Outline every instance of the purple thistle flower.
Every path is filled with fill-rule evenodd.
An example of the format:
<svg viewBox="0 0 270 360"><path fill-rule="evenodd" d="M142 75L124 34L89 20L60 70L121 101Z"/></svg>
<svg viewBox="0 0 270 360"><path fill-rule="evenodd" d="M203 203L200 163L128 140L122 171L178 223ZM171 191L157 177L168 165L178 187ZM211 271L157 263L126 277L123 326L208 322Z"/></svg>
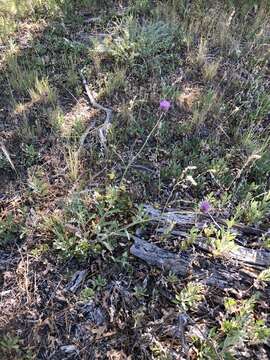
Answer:
<svg viewBox="0 0 270 360"><path fill-rule="evenodd" d="M200 204L200 211L204 213L208 213L211 209L211 205L210 204L207 200L203 200Z"/></svg>
<svg viewBox="0 0 270 360"><path fill-rule="evenodd" d="M160 103L159 109L163 111L168 111L171 106L171 102L167 100L161 100Z"/></svg>

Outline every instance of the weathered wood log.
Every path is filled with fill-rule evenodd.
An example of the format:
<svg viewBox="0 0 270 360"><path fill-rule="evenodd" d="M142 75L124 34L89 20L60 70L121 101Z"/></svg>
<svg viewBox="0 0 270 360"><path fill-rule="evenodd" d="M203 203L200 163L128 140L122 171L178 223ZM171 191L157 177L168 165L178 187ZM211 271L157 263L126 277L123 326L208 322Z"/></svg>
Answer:
<svg viewBox="0 0 270 360"><path fill-rule="evenodd" d="M187 275L189 266L190 266L192 262L191 258L185 259L179 255L172 253L137 237L133 237L135 241L130 250L131 254L147 262L148 264L153 265L165 270L172 271L176 274L184 276Z"/></svg>
<svg viewBox="0 0 270 360"><path fill-rule="evenodd" d="M265 268L270 266L270 253L268 250L260 249L252 249L241 246L237 246L234 250L229 252L228 255L232 258L241 262L243 262L251 266L258 268Z"/></svg>
<svg viewBox="0 0 270 360"><path fill-rule="evenodd" d="M239 296L241 292L246 290L251 286L253 279L234 266L228 267L219 263L208 263L206 268L193 266L194 257L190 255L184 255L182 252L177 254L161 248L149 242L137 237L134 237L134 243L130 249L130 253L134 256L146 262L147 264L155 266L165 271L174 273L179 276L185 276L189 275L193 280L198 281L206 285L216 287L222 290L230 291L237 296Z"/></svg>
<svg viewBox="0 0 270 360"><path fill-rule="evenodd" d="M173 209L169 209L165 211L161 211L160 209L155 209L152 205L145 204L144 209L147 215L154 220L160 222L174 222L178 225L193 226L196 224L199 228L205 225L205 220L209 219L208 215L201 213L197 213L193 211L181 210ZM265 232L261 229L256 228L248 226L241 224L234 224L232 228L235 233L253 235L261 236ZM216 219L216 222L221 225L226 225L226 221L223 219Z"/></svg>
<svg viewBox="0 0 270 360"><path fill-rule="evenodd" d="M154 208L150 205L145 205L144 208L151 221L160 224L167 224L174 223L177 229L172 231L172 235L188 236L186 230L196 225L197 228L202 229L205 224L201 215L193 212L189 212L185 211L181 212L171 211L162 212L162 211ZM226 255L226 257L247 264L252 267L260 269L270 267L270 251L265 249L253 249L245 247L246 246L237 245L234 249L229 251ZM244 233L255 234L262 234L262 230L246 227L243 225L233 225L232 230L237 236L239 239ZM194 243L195 246L208 252L212 252L206 238L200 237L200 241ZM216 220L218 223L223 224L224 220ZM203 242L204 239L205 245Z"/></svg>

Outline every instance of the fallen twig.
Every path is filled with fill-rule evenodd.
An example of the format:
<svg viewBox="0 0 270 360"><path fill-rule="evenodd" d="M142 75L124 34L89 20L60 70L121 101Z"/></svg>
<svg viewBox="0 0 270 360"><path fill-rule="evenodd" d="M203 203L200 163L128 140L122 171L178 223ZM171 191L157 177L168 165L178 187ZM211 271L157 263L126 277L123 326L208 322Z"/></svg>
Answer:
<svg viewBox="0 0 270 360"><path fill-rule="evenodd" d="M16 169L12 160L11 159L11 158L3 142L1 140L0 142L0 146L3 153L10 164L13 170L17 173Z"/></svg>
<svg viewBox="0 0 270 360"><path fill-rule="evenodd" d="M90 90L82 71L80 71L80 73L85 90L89 100L93 107L106 112L106 118L102 126L100 126L98 131L101 144L106 151L107 139L107 134L110 127L111 126L112 110L97 103L91 91ZM80 141L80 145L79 150L81 149L87 136L89 132L93 127L91 124L86 130L82 136Z"/></svg>
<svg viewBox="0 0 270 360"><path fill-rule="evenodd" d="M152 169L143 165L137 164L131 164L130 167L136 169L134 170L142 171L150 173L153 173L151 174L155 173L155 170ZM126 167L122 166L121 167L122 169L126 169Z"/></svg>

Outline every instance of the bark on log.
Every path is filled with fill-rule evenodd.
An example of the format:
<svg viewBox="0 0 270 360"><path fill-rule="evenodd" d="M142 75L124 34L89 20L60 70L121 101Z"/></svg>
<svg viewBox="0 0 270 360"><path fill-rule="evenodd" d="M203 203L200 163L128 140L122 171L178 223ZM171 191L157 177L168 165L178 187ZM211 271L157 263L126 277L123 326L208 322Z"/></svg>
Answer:
<svg viewBox="0 0 270 360"><path fill-rule="evenodd" d="M153 222L160 224L167 224L174 223L178 229L172 231L172 234L178 234L184 237L184 234L188 235L185 230L196 225L197 228L203 228L205 222L200 214L185 211L181 212L177 211L169 211L163 212L154 208L150 205L145 205L144 208L147 214ZM270 251L265 249L253 249L238 245L236 248L228 252L227 256L231 259L236 260L251 267L260 269L270 267ZM262 230L243 226L245 225L234 225L232 231L240 238L245 233L260 235L263 233ZM193 244L206 251L211 252L211 247L207 243L207 239L201 237L199 242ZM217 220L217 223L223 224L224 220ZM203 240L205 240L205 245L203 245Z"/></svg>
<svg viewBox="0 0 270 360"><path fill-rule="evenodd" d="M181 255L174 254L166 250L162 249L157 246L152 244L137 237L133 237L135 241L130 250L131 254L147 262L148 264L153 265L165 270L169 271L173 271L175 274L183 276L187 275L189 267L193 260L189 258L187 260L180 256Z"/></svg>
<svg viewBox="0 0 270 360"><path fill-rule="evenodd" d="M224 291L229 291L238 297L241 296L241 291L245 291L252 285L253 279L240 271L234 266L227 267L219 263L208 263L207 268L202 268L193 266L193 256L173 253L168 251L137 237L134 237L134 243L131 247L130 251L132 255L144 261L150 265L156 266L163 270L174 273L179 276L186 276L190 273L192 280L198 281L206 285L216 287Z"/></svg>

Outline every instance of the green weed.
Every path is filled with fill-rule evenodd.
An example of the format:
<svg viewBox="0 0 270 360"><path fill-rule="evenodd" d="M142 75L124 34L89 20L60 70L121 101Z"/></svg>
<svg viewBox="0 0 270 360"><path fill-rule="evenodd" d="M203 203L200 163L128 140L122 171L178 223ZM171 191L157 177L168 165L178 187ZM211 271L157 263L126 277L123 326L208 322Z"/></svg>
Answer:
<svg viewBox="0 0 270 360"><path fill-rule="evenodd" d="M126 76L126 70L124 69L117 69L113 72L108 74L106 81L105 86L102 92L103 97L104 96L110 96L116 91L123 90L125 89L127 85Z"/></svg>
<svg viewBox="0 0 270 360"><path fill-rule="evenodd" d="M17 24L16 23L13 19L9 19L2 16L0 16L0 44L1 42L3 44L7 42L10 37L14 32L17 28ZM0 12L1 15L1 11ZM1 10L1 7L0 9Z"/></svg>
<svg viewBox="0 0 270 360"><path fill-rule="evenodd" d="M1 0L0 5L0 13L2 13L6 16L15 17L18 19L23 19L32 16L36 15L38 13L42 13L47 15L51 15L55 13L59 8L59 1L55 0L49 0L45 2L41 0L30 0L26 1L10 0Z"/></svg>
<svg viewBox="0 0 270 360"><path fill-rule="evenodd" d="M87 287L83 289L80 293L80 299L85 302L90 300L91 299L95 296L95 290L92 288Z"/></svg>
<svg viewBox="0 0 270 360"><path fill-rule="evenodd" d="M38 161L39 157L39 153L35 148L33 144L25 144L23 147L24 156L25 162L27 167L29 167L33 165Z"/></svg>
<svg viewBox="0 0 270 360"><path fill-rule="evenodd" d="M41 198L43 198L47 196L49 192L49 184L48 179L45 173L45 170L40 166L35 166L28 169L28 177L27 182L30 193L34 195L34 197Z"/></svg>
<svg viewBox="0 0 270 360"><path fill-rule="evenodd" d="M123 190L116 188L109 187L103 195L96 192L91 202L89 197L74 198L66 205L64 213L52 215L47 221L46 228L54 234L54 248L65 257L70 257L75 256L80 258L84 258L90 253L97 256L103 248L111 253L117 245L117 238L129 236L127 230L137 223L143 221L139 217L128 225L124 225L125 219L123 210L130 211L131 205L127 196Z"/></svg>
<svg viewBox="0 0 270 360"><path fill-rule="evenodd" d="M6 335L0 339L0 348L3 355L4 353L4 356L18 355L20 352L20 338L16 336Z"/></svg>
<svg viewBox="0 0 270 360"><path fill-rule="evenodd" d="M49 250L50 249L48 244L41 244L37 246L31 250L31 254L32 256L37 258L48 252Z"/></svg>
<svg viewBox="0 0 270 360"><path fill-rule="evenodd" d="M147 295L147 289L144 288L140 286L135 286L134 289L134 296L138 299L140 300L146 297Z"/></svg>
<svg viewBox="0 0 270 360"><path fill-rule="evenodd" d="M260 272L260 273L257 278L258 278L258 280L265 282L269 282L270 280L270 269L268 269L270 268L266 269Z"/></svg>
<svg viewBox="0 0 270 360"><path fill-rule="evenodd" d="M267 343L270 336L270 328L266 326L265 321L261 319L257 320L254 316L254 308L258 299L259 298L255 295L248 299L239 301L232 298L227 298L224 300L224 304L226 312L225 317L220 323L220 327L215 327L210 329L206 340L201 340L194 338L195 343L198 348L200 359L217 359L220 357L226 359L234 359L237 354L239 349L244 347L247 342L255 344Z"/></svg>
<svg viewBox="0 0 270 360"><path fill-rule="evenodd" d="M12 56L8 61L8 81L12 90L17 92L21 96L29 96L30 89L32 89L38 81L38 72L35 68L34 70L31 65L26 63L22 65L20 64L17 56ZM34 90L31 91L34 93Z"/></svg>
<svg viewBox="0 0 270 360"><path fill-rule="evenodd" d="M195 227L192 227L189 232L187 239L186 238L183 242L182 240L180 247L181 247L181 250L186 250L195 243L195 242L198 238L199 234L199 229Z"/></svg>
<svg viewBox="0 0 270 360"><path fill-rule="evenodd" d="M224 256L228 255L231 251L237 249L237 245L234 240L235 240L236 236L235 234L231 232L231 225L232 227L234 221L229 222L228 220L227 224L227 228L222 227L217 229L214 225L211 226L207 228L204 228L203 232L206 236L208 239L209 244L210 244L213 249L213 254L216 256Z"/></svg>
<svg viewBox="0 0 270 360"><path fill-rule="evenodd" d="M0 247L2 247L19 237L18 232L19 234L20 224L15 220L14 215L10 214L3 218L0 218Z"/></svg>
<svg viewBox="0 0 270 360"><path fill-rule="evenodd" d="M193 282L189 282L184 289L180 292L176 294L174 302L175 304L179 305L182 310L185 311L192 309L196 309L196 308L200 302L204 299L204 287L202 284Z"/></svg>
<svg viewBox="0 0 270 360"><path fill-rule="evenodd" d="M40 102L45 104L56 105L57 100L57 96L55 91L50 85L48 79L44 78L40 79L36 78L34 88L30 89L29 90L29 94L33 102Z"/></svg>
<svg viewBox="0 0 270 360"><path fill-rule="evenodd" d="M77 147L72 146L68 146L67 150L65 154L65 160L67 165L68 171L68 175L70 179L72 182L76 182L78 180L79 176L80 168L81 164Z"/></svg>
<svg viewBox="0 0 270 360"><path fill-rule="evenodd" d="M141 25L131 16L122 23L118 24L119 33L119 37L115 39L111 47L112 56L116 59L117 62L123 63L127 62L131 64L135 62L139 64L142 60L148 63L156 56L155 61L158 59L162 62L162 58L166 57L166 53L172 50L176 40L176 36L180 37L180 33L177 33L177 28L173 25L169 25L163 22L158 22L148 23Z"/></svg>
<svg viewBox="0 0 270 360"><path fill-rule="evenodd" d="M235 220L240 219L249 224L253 224L262 222L269 212L270 210L270 192L266 192L261 198L254 198L251 193L247 193L245 200L236 207L235 212Z"/></svg>

